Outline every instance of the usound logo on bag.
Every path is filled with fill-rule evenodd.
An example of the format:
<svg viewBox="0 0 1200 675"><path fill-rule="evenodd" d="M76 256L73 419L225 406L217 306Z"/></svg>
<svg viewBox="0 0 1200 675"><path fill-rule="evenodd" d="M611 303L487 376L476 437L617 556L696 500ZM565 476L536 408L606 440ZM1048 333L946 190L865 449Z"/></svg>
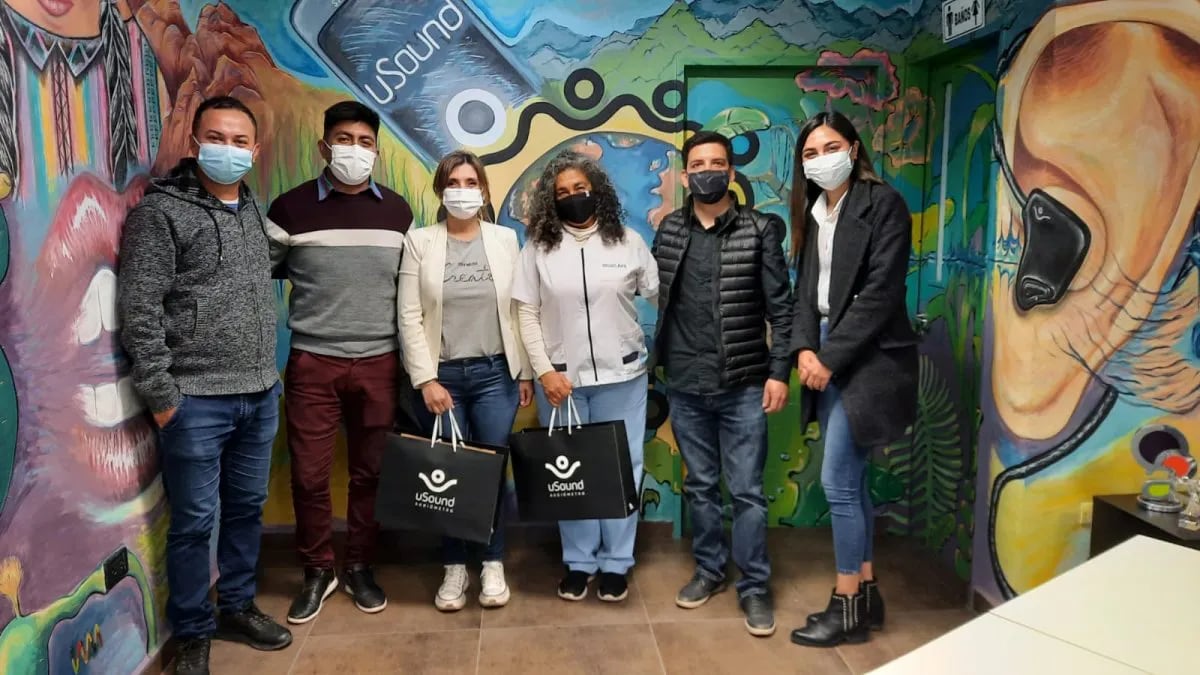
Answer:
<svg viewBox="0 0 1200 675"><path fill-rule="evenodd" d="M552 464L548 463L544 464L545 468L558 479L547 483L547 489L550 497L554 498L567 497L585 496L585 484L582 478L575 481L568 481L575 474L581 466L581 462L577 460L573 463L564 455L559 455Z"/></svg>
<svg viewBox="0 0 1200 675"><path fill-rule="evenodd" d="M418 472L418 477L424 484L427 490L418 491L415 495L415 502L418 507L449 513L453 512L456 498L452 496L441 494L457 485L457 479L448 480L444 471L440 469L434 469L428 476L423 472Z"/></svg>

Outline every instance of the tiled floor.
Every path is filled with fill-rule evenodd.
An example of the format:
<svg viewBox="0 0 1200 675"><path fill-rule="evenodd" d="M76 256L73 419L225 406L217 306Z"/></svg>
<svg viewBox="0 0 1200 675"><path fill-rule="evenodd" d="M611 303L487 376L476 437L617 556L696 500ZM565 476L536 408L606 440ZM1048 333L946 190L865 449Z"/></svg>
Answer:
<svg viewBox="0 0 1200 675"><path fill-rule="evenodd" d="M884 539L877 545L878 575L889 607L888 625L866 644L829 650L802 648L789 643L789 633L810 612L824 607L832 582L832 554L828 531L772 530L770 542L778 631L771 639L753 638L744 631L734 592L726 592L698 610L686 611L674 606L674 595L694 569L685 542L643 536L627 601L616 605L601 603L591 593L585 602L569 603L556 598L555 585L561 570L549 546L527 546L511 552L506 568L513 597L507 608L483 611L473 603L461 612L443 615L431 606L442 568L429 563L380 566L376 576L389 596L389 608L377 615L362 614L341 591L331 598L315 622L294 629L295 643L284 652L264 654L235 644L213 643L213 675L429 673L503 674L578 673L638 674L643 673L863 673L913 649L970 619L963 585L911 542ZM302 577L299 570L272 566L260 576L260 606L281 620Z"/></svg>

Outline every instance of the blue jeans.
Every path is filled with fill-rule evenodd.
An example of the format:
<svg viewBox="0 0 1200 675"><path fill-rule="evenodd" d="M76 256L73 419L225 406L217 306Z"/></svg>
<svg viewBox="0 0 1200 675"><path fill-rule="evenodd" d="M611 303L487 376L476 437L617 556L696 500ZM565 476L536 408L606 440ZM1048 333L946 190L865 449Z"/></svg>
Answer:
<svg viewBox="0 0 1200 675"><path fill-rule="evenodd" d="M280 387L278 383L269 390L254 394L211 396L184 396L174 416L159 432L163 482L170 509L166 556L169 589L166 613L177 638L209 636L215 631L215 619L210 599L210 547L214 526L218 519L217 562L219 577L216 586L220 612L238 612L254 601L262 525L262 512L267 494L272 448L278 426Z"/></svg>
<svg viewBox="0 0 1200 675"><path fill-rule="evenodd" d="M818 394L817 409L819 424L824 436L824 456L821 472L821 482L830 508L834 541L835 562L838 574L859 574L863 563L872 561L872 548L874 515L867 478L869 449L860 447L854 442L845 410L837 387L831 379L826 389ZM821 342L825 340L827 333L827 322L821 321Z"/></svg>
<svg viewBox="0 0 1200 675"><path fill-rule="evenodd" d="M766 541L767 503L763 490L763 474L767 453L767 418L763 408L764 386L758 385L739 388L712 395L697 395L673 391L668 393L672 428L687 470L684 487L690 513L697 573L713 581L724 581L731 547L733 560L742 574L736 585L739 597L768 593L770 570ZM732 547L727 545L724 533L720 481L723 475L733 504Z"/></svg>
<svg viewBox="0 0 1200 675"><path fill-rule="evenodd" d="M634 551L639 515L637 511L624 519L559 521L564 564L570 570L594 574L598 571L603 573L626 574L634 564ZM639 491L642 483L648 384L647 377L641 376L625 382L574 388L572 396L582 424L621 421L625 424L635 485ZM539 384L536 388L538 415L542 425L548 425L552 408ZM561 420L568 409L564 404L557 417Z"/></svg>
<svg viewBox="0 0 1200 675"><path fill-rule="evenodd" d="M518 384L510 375L507 358L502 354L496 356L456 360L440 363L438 371L438 381L449 393L454 403L453 413L465 440L497 446L507 446L520 402ZM508 500L502 497L499 506L501 513L499 523L488 544L482 547L481 557L483 561L501 561L504 557L504 510ZM444 564L467 564L469 542L456 538L444 537L442 551ZM418 391L415 409L426 434L431 434L435 417L428 411ZM443 420L442 437L449 439L451 430L447 420Z"/></svg>

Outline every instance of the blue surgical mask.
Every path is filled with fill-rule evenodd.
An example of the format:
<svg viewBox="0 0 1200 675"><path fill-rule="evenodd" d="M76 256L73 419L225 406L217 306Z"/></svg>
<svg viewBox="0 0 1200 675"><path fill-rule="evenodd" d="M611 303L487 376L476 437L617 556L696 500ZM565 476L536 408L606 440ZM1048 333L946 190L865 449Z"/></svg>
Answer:
<svg viewBox="0 0 1200 675"><path fill-rule="evenodd" d="M200 167L207 177L217 183L224 185L232 185L238 183L248 172L251 168L253 163L253 154L251 150L230 145L209 143L200 143L197 160Z"/></svg>

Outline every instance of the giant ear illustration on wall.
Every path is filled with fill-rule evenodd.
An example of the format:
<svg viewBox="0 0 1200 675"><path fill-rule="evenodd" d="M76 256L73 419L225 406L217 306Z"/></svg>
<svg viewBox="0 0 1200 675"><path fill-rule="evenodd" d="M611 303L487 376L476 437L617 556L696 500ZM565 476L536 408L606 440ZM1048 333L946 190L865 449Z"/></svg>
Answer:
<svg viewBox="0 0 1200 675"><path fill-rule="evenodd" d="M1189 333L1195 320L1196 270L1184 264L1200 197L1200 59L1200 3L1160 0L1130 3L1102 0L1061 7L1047 14L1028 35L1006 70L999 118L1001 153L1012 182L1001 181L997 209L997 255L1001 259L991 298L994 333L991 384L997 415L1015 439L1046 440L1064 433L1088 390L1097 381L1168 413L1185 413L1200 403L1200 377ZM1194 278L1181 284L1181 272Z"/></svg>

